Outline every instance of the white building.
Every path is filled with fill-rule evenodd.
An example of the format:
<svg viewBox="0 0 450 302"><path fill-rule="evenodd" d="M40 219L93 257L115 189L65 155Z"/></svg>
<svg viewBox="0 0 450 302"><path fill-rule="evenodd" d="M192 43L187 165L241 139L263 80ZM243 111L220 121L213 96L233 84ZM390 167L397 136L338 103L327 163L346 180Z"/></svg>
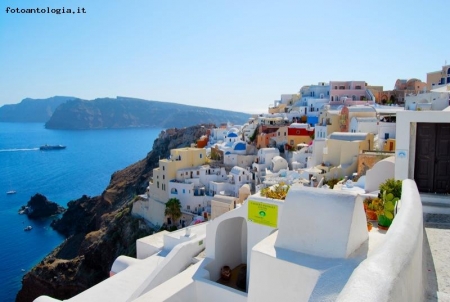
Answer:
<svg viewBox="0 0 450 302"><path fill-rule="evenodd" d="M375 117L352 117L350 123L350 127L349 132L357 133L358 132L370 133L377 134L378 132L378 119Z"/></svg>
<svg viewBox="0 0 450 302"><path fill-rule="evenodd" d="M421 93L412 95L407 95L405 98L405 108L408 110L436 110L440 111L444 109L449 106L449 97L447 93L430 92Z"/></svg>

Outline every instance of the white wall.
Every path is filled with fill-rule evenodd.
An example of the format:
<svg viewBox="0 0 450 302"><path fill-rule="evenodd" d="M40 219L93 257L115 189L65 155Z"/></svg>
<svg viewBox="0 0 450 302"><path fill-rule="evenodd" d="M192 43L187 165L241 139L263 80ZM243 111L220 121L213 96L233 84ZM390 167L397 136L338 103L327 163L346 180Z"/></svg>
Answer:
<svg viewBox="0 0 450 302"><path fill-rule="evenodd" d="M358 248L368 239L368 233L366 227L366 219L364 214L362 202L354 194L342 191L319 189L300 186L292 186L286 198L282 218L279 223L278 234L275 247L282 248L291 251L317 256L331 258L346 258ZM338 216L339 228L331 222Z"/></svg>
<svg viewBox="0 0 450 302"><path fill-rule="evenodd" d="M136 258L139 259L144 259L158 252L163 248L164 244L164 235L169 232L167 231L162 231L152 235L141 238L137 240L136 241Z"/></svg>
<svg viewBox="0 0 450 302"><path fill-rule="evenodd" d="M378 130L378 138L382 140L386 139L385 138L385 133L387 133L389 134L389 138L396 138L396 123L380 122L379 121Z"/></svg>
<svg viewBox="0 0 450 302"><path fill-rule="evenodd" d="M423 216L420 196L414 181L408 179L403 181L402 188L402 206L385 236L384 243L356 268L336 301L365 301L369 302L402 301L423 301L425 289L423 268L422 264L423 258L422 254L423 248Z"/></svg>
<svg viewBox="0 0 450 302"><path fill-rule="evenodd" d="M139 200L133 203L132 214L139 216L149 221L155 225L162 225L165 221L164 222L165 216L164 214L165 210L165 203L160 202L150 198L146 201Z"/></svg>
<svg viewBox="0 0 450 302"><path fill-rule="evenodd" d="M197 290L197 296L195 300L183 299L175 301L185 301L208 302L212 302L210 301L219 302L247 302L247 294L245 293L215 282L203 279L195 282Z"/></svg>
<svg viewBox="0 0 450 302"><path fill-rule="evenodd" d="M409 110L415 110L418 104L425 103L431 103L431 110L442 110L449 106L448 96L449 95L445 93L429 92L427 93L423 93L415 95L407 96L405 98L405 108Z"/></svg>
<svg viewBox="0 0 450 302"><path fill-rule="evenodd" d="M370 169L366 172L365 191L367 192L371 192L379 190L379 185L387 179L394 178L395 172L395 157L391 156L378 162Z"/></svg>
<svg viewBox="0 0 450 302"><path fill-rule="evenodd" d="M192 241L181 243L174 247L158 266L146 279L138 289L132 295L129 300L135 299L142 295L176 275L182 271L192 263L192 259L205 248L204 240L205 236L199 236L201 235L193 237Z"/></svg>

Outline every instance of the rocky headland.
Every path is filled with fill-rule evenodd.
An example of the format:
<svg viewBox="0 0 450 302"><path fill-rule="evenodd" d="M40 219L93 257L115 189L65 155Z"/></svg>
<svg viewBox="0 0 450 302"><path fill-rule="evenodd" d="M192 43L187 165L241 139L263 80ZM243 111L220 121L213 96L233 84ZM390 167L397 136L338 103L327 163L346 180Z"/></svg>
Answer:
<svg viewBox="0 0 450 302"><path fill-rule="evenodd" d="M22 287L16 297L17 302L32 301L40 295L47 295L59 299L67 299L108 278L113 261L120 255L136 256L136 240L154 232L143 220L132 216L131 211L133 200L136 195L144 193L154 168L158 166L159 158L168 158L171 149L176 148L186 147L206 133L214 125L208 124L179 129L170 129L161 132L159 136L154 142L153 149L145 158L134 164L113 174L108 186L100 196L91 197L83 196L79 199L69 202L68 207L60 219L55 220L52 224L54 229L65 235L67 239L24 276L22 282Z"/></svg>
<svg viewBox="0 0 450 302"><path fill-rule="evenodd" d="M59 106L45 125L47 129L74 129L78 130L97 129L127 128L134 127L151 127L166 128L175 127L180 128L192 125L206 123L218 124L225 121L229 121L235 124L242 124L248 121L250 114L232 111L184 105L180 104L123 97L114 98L102 98L89 101L79 99L67 102Z"/></svg>
<svg viewBox="0 0 450 302"><path fill-rule="evenodd" d="M38 193L31 197L27 204L23 206L19 209L19 214L26 214L29 218L34 219L48 217L59 214L64 213L65 209L56 203L48 200L44 195Z"/></svg>
<svg viewBox="0 0 450 302"><path fill-rule="evenodd" d="M36 122L43 123L48 121L58 106L67 101L75 99L75 97L65 96L55 96L50 98L44 99L35 99L29 98L23 99L20 103L16 104L8 104L0 107L0 122Z"/></svg>

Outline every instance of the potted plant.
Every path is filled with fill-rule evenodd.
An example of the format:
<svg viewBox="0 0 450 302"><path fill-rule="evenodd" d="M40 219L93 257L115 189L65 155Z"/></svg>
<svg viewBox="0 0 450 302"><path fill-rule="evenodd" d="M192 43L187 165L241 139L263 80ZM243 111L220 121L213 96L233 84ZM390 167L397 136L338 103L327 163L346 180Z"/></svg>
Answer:
<svg viewBox="0 0 450 302"><path fill-rule="evenodd" d="M378 198L376 198L366 197L363 202L364 208L366 215L367 219L372 221L376 221L378 219L377 215L377 211L381 206L381 200Z"/></svg>
<svg viewBox="0 0 450 302"><path fill-rule="evenodd" d="M402 183L400 180L388 179L380 185L380 197L382 202L382 206L377 210L378 220L378 225L379 229L383 229L387 230L391 224L394 218L395 212L394 214L396 204L400 200L401 196L401 191Z"/></svg>
<svg viewBox="0 0 450 302"><path fill-rule="evenodd" d="M371 222L367 221L367 224L368 232L370 232L373 226Z"/></svg>

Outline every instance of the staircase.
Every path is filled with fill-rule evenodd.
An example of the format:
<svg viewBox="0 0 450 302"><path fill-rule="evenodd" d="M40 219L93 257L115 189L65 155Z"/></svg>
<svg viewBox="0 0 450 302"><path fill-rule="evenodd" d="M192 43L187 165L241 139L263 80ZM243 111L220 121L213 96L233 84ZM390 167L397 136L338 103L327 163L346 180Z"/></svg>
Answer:
<svg viewBox="0 0 450 302"><path fill-rule="evenodd" d="M429 214L450 214L450 195L441 194L425 193L420 193L421 201L422 199L423 212Z"/></svg>

